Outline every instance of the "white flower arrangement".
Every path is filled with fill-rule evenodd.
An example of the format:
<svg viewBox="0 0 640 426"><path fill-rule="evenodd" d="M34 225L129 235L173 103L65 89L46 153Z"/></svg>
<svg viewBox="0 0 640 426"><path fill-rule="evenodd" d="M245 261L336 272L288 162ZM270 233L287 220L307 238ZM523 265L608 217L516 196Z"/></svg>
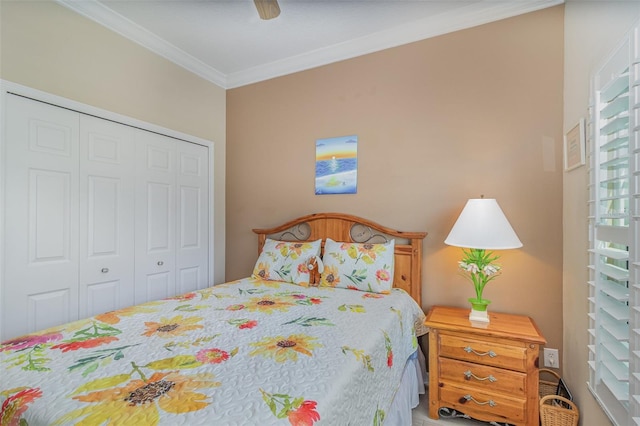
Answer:
<svg viewBox="0 0 640 426"><path fill-rule="evenodd" d="M501 267L494 262L500 257L483 249L469 249L463 251L465 256L462 260L458 262L460 269L465 277L469 278L474 285L476 296L475 301L480 302L490 303L482 298L483 291L486 284L497 277L501 271Z"/></svg>

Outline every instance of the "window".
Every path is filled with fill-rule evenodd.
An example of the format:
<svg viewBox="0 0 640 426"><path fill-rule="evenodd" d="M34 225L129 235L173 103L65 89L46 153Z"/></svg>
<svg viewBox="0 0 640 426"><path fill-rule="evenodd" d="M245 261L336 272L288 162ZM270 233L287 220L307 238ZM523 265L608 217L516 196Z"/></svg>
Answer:
<svg viewBox="0 0 640 426"><path fill-rule="evenodd" d="M618 425L640 425L640 125L640 46L638 42L638 27L636 27L596 73L592 83L592 102L588 129L590 190L589 209L589 365L590 371L589 388L613 422Z"/></svg>

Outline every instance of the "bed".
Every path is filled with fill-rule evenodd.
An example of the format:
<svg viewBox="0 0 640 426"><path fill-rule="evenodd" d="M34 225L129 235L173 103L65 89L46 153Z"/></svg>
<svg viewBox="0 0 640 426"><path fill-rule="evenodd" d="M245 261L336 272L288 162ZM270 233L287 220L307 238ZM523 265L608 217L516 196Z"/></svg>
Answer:
<svg viewBox="0 0 640 426"><path fill-rule="evenodd" d="M420 385L418 336L424 333L424 316L420 307L422 242L427 233L396 231L359 217L337 213L317 213L299 218L274 228L253 230L258 236L258 259L249 277L197 291L114 311L0 343L0 425L248 425L355 425L408 424ZM321 275L309 269L311 259L320 261Z"/></svg>

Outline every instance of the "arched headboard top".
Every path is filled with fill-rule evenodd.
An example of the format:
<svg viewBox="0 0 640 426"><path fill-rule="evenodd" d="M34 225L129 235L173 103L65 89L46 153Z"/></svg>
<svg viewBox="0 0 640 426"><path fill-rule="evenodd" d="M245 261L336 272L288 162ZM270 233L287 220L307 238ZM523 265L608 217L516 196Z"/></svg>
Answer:
<svg viewBox="0 0 640 426"><path fill-rule="evenodd" d="M357 216L341 213L315 213L295 219L273 228L267 229L252 229L258 236L258 253L260 253L267 238L283 241L314 241L320 239L324 242L328 238L340 242L371 243L384 243L395 239L394 278L394 287L405 289L421 306L421 285L422 241L427 236L427 232L412 232L398 231Z"/></svg>

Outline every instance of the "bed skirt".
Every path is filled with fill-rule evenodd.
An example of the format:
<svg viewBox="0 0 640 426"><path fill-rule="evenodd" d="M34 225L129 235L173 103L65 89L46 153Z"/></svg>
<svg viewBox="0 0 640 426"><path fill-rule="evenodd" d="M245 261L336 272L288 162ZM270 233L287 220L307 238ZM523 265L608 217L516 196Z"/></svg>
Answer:
<svg viewBox="0 0 640 426"><path fill-rule="evenodd" d="M426 364L424 355L418 345L418 349L409 357L404 369L401 382L396 393L387 417L384 423L385 426L412 426L412 409L418 406L419 402L419 396L425 393L425 386L424 379L426 376Z"/></svg>

